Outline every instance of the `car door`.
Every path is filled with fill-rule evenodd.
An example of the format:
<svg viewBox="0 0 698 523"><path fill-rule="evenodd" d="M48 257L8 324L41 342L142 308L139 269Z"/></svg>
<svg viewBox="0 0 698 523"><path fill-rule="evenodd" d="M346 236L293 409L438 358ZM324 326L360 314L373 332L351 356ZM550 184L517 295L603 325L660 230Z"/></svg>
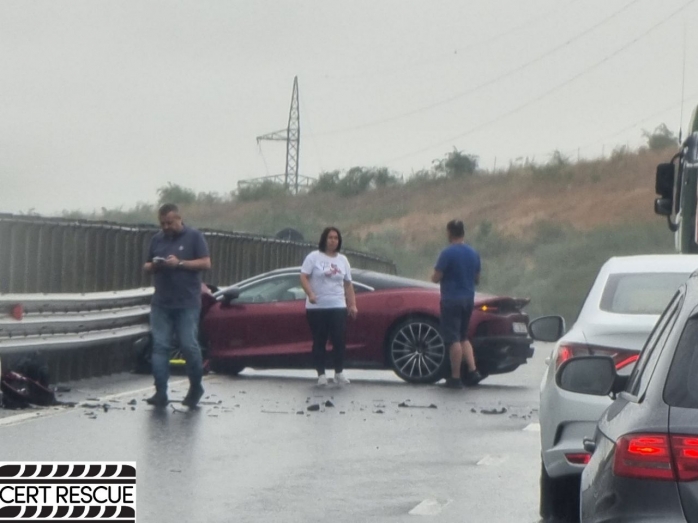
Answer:
<svg viewBox="0 0 698 523"><path fill-rule="evenodd" d="M292 273L272 276L252 282L241 289L239 296L228 305L219 304L207 316L204 326L215 354L242 357L264 358L305 353L311 353L311 337L305 316L305 295L300 284L299 274Z"/></svg>
<svg viewBox="0 0 698 523"><path fill-rule="evenodd" d="M676 446L674 454L679 478L679 492L686 520L691 523L698 522L698 379L698 316L692 316L686 323L668 374L664 391L664 398L670 409L669 418L669 431L673 442Z"/></svg>
<svg viewBox="0 0 698 523"><path fill-rule="evenodd" d="M374 317L374 312L371 299L374 294L374 289L371 287L362 283L354 281L353 283L356 299L358 314L356 318L347 318L346 341L346 362L356 366L370 365L376 362L375 354L366 351L367 347L367 342L372 333L372 321Z"/></svg>

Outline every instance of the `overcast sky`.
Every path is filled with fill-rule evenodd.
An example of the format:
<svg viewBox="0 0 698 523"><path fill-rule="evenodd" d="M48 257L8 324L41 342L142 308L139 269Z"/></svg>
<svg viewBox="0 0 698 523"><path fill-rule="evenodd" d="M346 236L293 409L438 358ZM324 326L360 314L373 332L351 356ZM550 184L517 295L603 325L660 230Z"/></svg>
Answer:
<svg viewBox="0 0 698 523"><path fill-rule="evenodd" d="M157 188L171 182L199 191L227 193L242 179L284 172L285 145L277 142L256 143L256 136L286 127L294 75L299 78L301 123L300 172L314 178L320 171L363 166L385 166L405 174L424 168L454 148L479 156L483 167L502 166L523 155L545 161L556 148L575 158L608 155L614 146L643 144L641 132L663 122L678 133L683 96L683 125L687 124L698 101L698 35L683 22L698 19L696 0L324 0L308 1L0 0L0 212L60 213L64 209L94 210L157 201Z"/></svg>

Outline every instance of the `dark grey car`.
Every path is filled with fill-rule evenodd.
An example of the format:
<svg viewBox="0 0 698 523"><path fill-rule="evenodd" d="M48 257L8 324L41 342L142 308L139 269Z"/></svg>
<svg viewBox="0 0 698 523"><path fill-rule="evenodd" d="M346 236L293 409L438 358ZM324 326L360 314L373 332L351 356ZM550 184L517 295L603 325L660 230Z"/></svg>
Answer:
<svg viewBox="0 0 698 523"><path fill-rule="evenodd" d="M613 360L605 356L594 356L569 360L561 367L557 377L559 386L565 390L596 395L619 394L599 420L594 436L584 441L585 448L593 454L582 475L581 490L581 522L615 521L698 522L698 273L694 273L675 295L658 321L643 350L635 368L629 378L616 375Z"/></svg>

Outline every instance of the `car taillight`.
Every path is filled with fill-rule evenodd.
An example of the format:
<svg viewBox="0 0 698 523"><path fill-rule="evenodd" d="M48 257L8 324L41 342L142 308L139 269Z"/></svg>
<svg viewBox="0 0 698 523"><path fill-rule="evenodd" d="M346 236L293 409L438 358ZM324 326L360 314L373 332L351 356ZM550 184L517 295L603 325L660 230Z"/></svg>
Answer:
<svg viewBox="0 0 698 523"><path fill-rule="evenodd" d="M679 481L693 481L698 479L698 437L694 436L671 435L672 451L676 467L677 476Z"/></svg>
<svg viewBox="0 0 698 523"><path fill-rule="evenodd" d="M616 443L616 447L613 466L613 475L632 478L662 480L694 481L698 479L698 436L657 434L632 434L620 437Z"/></svg>
<svg viewBox="0 0 698 523"><path fill-rule="evenodd" d="M623 477L662 480L675 480L671 459L668 436L663 434L632 434L620 437L616 444L613 471L614 475Z"/></svg>
<svg viewBox="0 0 698 523"><path fill-rule="evenodd" d="M577 343L564 343L558 347L555 363L557 370L563 362L569 359L582 356L599 355L603 355L611 357L615 361L616 370L619 370L637 361L639 354L637 351Z"/></svg>

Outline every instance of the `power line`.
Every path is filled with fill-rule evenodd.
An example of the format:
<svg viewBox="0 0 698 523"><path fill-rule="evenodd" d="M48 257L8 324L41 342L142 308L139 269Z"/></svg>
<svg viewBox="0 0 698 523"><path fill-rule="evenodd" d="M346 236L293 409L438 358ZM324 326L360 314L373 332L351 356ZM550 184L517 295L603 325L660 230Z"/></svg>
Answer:
<svg viewBox="0 0 698 523"><path fill-rule="evenodd" d="M442 55L443 59L437 61L443 61L447 56L449 60L456 55L493 43L501 39L511 35L522 29L527 28L544 20L564 10L570 5L579 0L569 0L558 5L552 9L545 10L540 15L536 15L528 19L520 24L485 39L473 41L463 47ZM323 79L331 79L342 80L369 77L379 77L394 74L406 70L425 65L433 65L438 59L432 58L400 64L400 66L390 69L383 68L383 69L347 75L337 75L331 76L325 75Z"/></svg>
<svg viewBox="0 0 698 523"><path fill-rule="evenodd" d="M451 96L447 98L400 114L354 126L321 132L316 134L319 136L343 133L359 130L398 120L424 112L428 111L437 107L448 104L463 97L474 93L484 88L492 85L521 71L545 59L587 35L614 18L641 0L632 0L592 26L586 29L564 42L536 57L485 82Z"/></svg>
<svg viewBox="0 0 698 523"><path fill-rule="evenodd" d="M448 139L386 161L388 163L413 156L447 144L481 130L492 124L504 119L514 114L523 110L558 91L607 62L624 51L667 22L697 0L689 0L669 15L652 26L647 30L629 42L625 44L612 53L573 76L567 80L557 85L525 103L490 120L472 128L458 135Z"/></svg>
<svg viewBox="0 0 698 523"><path fill-rule="evenodd" d="M267 176L271 175L270 174L266 160L263 151L261 147L261 143L257 141L259 155L261 156L264 165L265 171Z"/></svg>
<svg viewBox="0 0 698 523"><path fill-rule="evenodd" d="M681 100L675 102L662 108L623 128L603 137L587 143L583 145L575 147L563 149L557 149L563 154L568 156L580 150L587 149L591 147L605 142L635 128L641 124L665 113L670 110L674 109L682 103L692 99L698 98L698 91L690 94ZM528 153L510 156L522 158L525 157L534 157L550 154L550 152L540 152L534 153Z"/></svg>
<svg viewBox="0 0 698 523"><path fill-rule="evenodd" d="M651 119L661 115L673 109L689 100L694 99L698 96L698 91L696 91L683 98L679 101L672 104L647 116L624 128L611 134L582 146L580 147L583 149L593 146L615 137L624 133Z"/></svg>
<svg viewBox="0 0 698 523"><path fill-rule="evenodd" d="M684 19L683 30L683 41L682 76L681 97L683 103L684 97L685 85L686 63L686 22ZM682 135L683 115L683 111L684 107L682 102L680 111L679 134L678 132L679 139L679 143L683 142L682 141Z"/></svg>

